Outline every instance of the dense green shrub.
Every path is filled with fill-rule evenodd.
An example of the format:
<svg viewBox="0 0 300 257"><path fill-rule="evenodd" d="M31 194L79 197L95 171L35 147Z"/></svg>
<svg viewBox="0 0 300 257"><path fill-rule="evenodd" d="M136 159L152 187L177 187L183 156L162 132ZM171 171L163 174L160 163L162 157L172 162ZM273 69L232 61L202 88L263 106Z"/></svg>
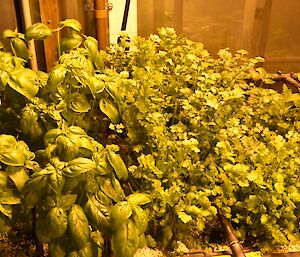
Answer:
<svg viewBox="0 0 300 257"><path fill-rule="evenodd" d="M212 58L202 45L177 36L172 29L161 29L158 35L151 35L148 39L136 38L131 43L125 38L120 44L109 48L106 59L110 68L120 72L126 71L130 80L118 87L117 103L126 128L129 142L136 154L138 160L130 168L132 176L137 180L141 190L153 196L152 225L154 236L159 235L160 231L164 232L163 247L171 238L178 239L185 238L189 245L192 241L191 237L206 235L216 218L216 214L219 209L234 225L243 239L256 237L261 242L273 245L289 243L299 236L299 188L300 184L299 174L299 139L300 123L299 118L300 94L294 94L285 86L282 94L270 89L261 88L250 82L259 77L265 83L273 82L262 68L254 68L263 58L248 59L246 51L242 50L233 55L226 49L219 51L218 58Z"/></svg>
<svg viewBox="0 0 300 257"><path fill-rule="evenodd" d="M178 37L172 29L161 29L158 35L151 35L148 39L120 37L120 44L113 45L105 51L98 51L97 40L80 34L80 24L72 19L60 23L59 28L53 31L43 24L36 24L29 28L25 35L9 30L4 32L4 38L10 39L13 55L2 48L0 52L0 165L0 227L4 233L18 213L14 207L20 204L25 212L34 214L36 235L41 242L49 243L50 256L101 256L109 239L117 257L131 257L137 249L145 244L167 248L172 241L183 240L190 247L197 243L203 243L214 235L212 230L218 225L217 218L218 211L230 219L242 239L256 238L263 244L284 244L299 237L299 163L300 95L293 93L285 86L282 93L259 87L250 82L258 78L265 83L273 82L263 69L255 67L261 62L262 58L249 59L245 50L232 54L228 49L220 50L217 58L213 58L200 44ZM33 71L25 67L29 54L26 44L31 39L43 40L63 29L67 29L67 37L59 41L59 59L50 74L39 71Z"/></svg>
<svg viewBox="0 0 300 257"><path fill-rule="evenodd" d="M98 42L93 38L80 35L80 24L74 20L62 21L58 30L52 31L42 24L36 24L26 30L26 36L9 30L4 32L4 38L10 38L13 54L0 50L0 94L1 98L0 115L1 119L0 130L2 134L0 138L0 217L1 233L7 231L11 222L18 218L20 208L13 210L15 205L22 203L22 213L33 214L35 233L38 240L49 245L49 255L54 257L73 256L102 256L102 252L109 248L103 245L110 240L116 256L133 256L137 248L145 244L144 232L147 230L148 212L141 207L151 202L151 198L146 194L133 191L122 183L128 179L127 168L119 154L119 146L107 144L106 128L110 122L115 123L119 122L120 116L111 96L106 81L115 78L102 72L104 65L101 54L98 50ZM44 39L64 28L68 29L68 36L61 41L60 58L50 74L26 68L27 40L36 39ZM96 137L99 141L88 135L87 132ZM19 44L13 44L16 40Z"/></svg>

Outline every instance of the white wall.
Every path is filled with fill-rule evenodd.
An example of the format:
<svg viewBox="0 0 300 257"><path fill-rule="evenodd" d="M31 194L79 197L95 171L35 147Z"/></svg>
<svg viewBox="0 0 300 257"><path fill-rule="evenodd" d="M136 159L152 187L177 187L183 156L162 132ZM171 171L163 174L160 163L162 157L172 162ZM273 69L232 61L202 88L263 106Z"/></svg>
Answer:
<svg viewBox="0 0 300 257"><path fill-rule="evenodd" d="M110 38L110 42L112 43L116 43L117 41L118 36L120 35L123 18L125 7L125 0L109 0L109 1L113 6L112 10L110 11L109 12L109 22ZM127 27L125 32L130 36L136 36L137 34L137 0L131 0L127 23Z"/></svg>

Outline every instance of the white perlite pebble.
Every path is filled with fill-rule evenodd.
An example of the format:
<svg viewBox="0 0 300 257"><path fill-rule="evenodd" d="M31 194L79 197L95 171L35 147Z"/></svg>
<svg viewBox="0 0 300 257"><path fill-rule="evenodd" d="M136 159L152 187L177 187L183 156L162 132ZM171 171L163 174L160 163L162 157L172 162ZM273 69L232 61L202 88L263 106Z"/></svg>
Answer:
<svg viewBox="0 0 300 257"><path fill-rule="evenodd" d="M134 257L164 257L163 253L160 251L156 249L152 249L147 247L143 247L145 248L138 249L135 254Z"/></svg>

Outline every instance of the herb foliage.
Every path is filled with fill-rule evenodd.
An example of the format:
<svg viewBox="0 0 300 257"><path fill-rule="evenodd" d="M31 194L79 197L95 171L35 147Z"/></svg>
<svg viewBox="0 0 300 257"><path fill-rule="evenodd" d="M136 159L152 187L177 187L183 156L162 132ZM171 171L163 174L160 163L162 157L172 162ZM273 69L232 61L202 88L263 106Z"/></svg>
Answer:
<svg viewBox="0 0 300 257"><path fill-rule="evenodd" d="M215 223L218 210L229 219L238 230L238 234L243 240L257 238L265 245L286 244L299 238L299 122L300 94L291 92L285 85L281 94L271 89L262 88L251 82L260 77L264 83L273 83L269 75L257 65L262 62L262 58L248 58L245 49L233 54L227 49L220 50L217 58L211 57L202 45L177 36L172 28L162 28L157 35L152 35L147 39L137 38L129 42L125 37L119 45L109 48L107 60L109 67L119 72L128 72L129 79L125 84L119 83L117 102L126 129L129 142L136 154L138 160L129 169L142 190L153 196L153 204L151 212L151 228L156 239L163 232L162 246L166 248L171 239L178 240L186 239L185 243L192 247L194 237L203 240Z"/></svg>
<svg viewBox="0 0 300 257"><path fill-rule="evenodd" d="M299 238L299 180L299 138L300 122L299 117L300 95L284 87L282 93L256 86L251 80L260 78L266 83L273 83L267 73L256 66L264 60L260 58L249 59L245 50L233 54L227 49L220 50L217 58L213 58L200 44L177 36L172 28L161 28L158 34L145 39L139 37L129 40L124 34L120 39L120 43L112 46L105 51L98 51L98 42L93 38L80 34L81 26L76 20L61 21L59 28L52 30L40 23L28 28L25 35L10 30L4 31L4 37L11 41L13 55L2 48L0 52L0 135L0 224L1 232L6 232L11 222L18 213L12 211L19 204L28 213L33 209L36 217L35 230L37 238L42 242L48 243L50 256L101 256L106 251L105 244L111 239L112 249L118 257L132 257L138 247L155 245L167 249L172 241L183 240L190 247L213 236L212 231L217 224L217 214L220 210L233 223L242 239L256 238L266 245L284 244ZM49 74L27 68L26 62L30 56L26 45L29 40L44 40L51 35L60 38L61 29L67 30L67 36L60 40L58 62Z"/></svg>

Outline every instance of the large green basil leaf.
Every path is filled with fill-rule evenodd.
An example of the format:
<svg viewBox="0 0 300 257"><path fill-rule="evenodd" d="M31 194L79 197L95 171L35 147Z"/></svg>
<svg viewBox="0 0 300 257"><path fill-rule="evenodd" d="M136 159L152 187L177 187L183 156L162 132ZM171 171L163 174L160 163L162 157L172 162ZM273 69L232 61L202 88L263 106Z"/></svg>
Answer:
<svg viewBox="0 0 300 257"><path fill-rule="evenodd" d="M75 112L80 113L88 112L91 108L91 106L87 100L85 96L85 95L78 93L73 93L70 97L68 105L69 108Z"/></svg>
<svg viewBox="0 0 300 257"><path fill-rule="evenodd" d="M68 216L68 220L70 236L71 236L72 240L74 240L75 244L79 246L79 248L83 248L89 241L89 225L88 220L81 206L76 204L71 208L71 209Z"/></svg>
<svg viewBox="0 0 300 257"><path fill-rule="evenodd" d="M73 177L66 177L65 182L64 189L62 190L67 192L70 191L74 191L74 190L78 185L84 181L85 181L85 177L83 173L82 175L80 175Z"/></svg>
<svg viewBox="0 0 300 257"><path fill-rule="evenodd" d="M17 141L14 136L3 134L1 135L0 136L0 154L4 153L2 152L7 152L9 148L14 148L14 147L17 143Z"/></svg>
<svg viewBox="0 0 300 257"><path fill-rule="evenodd" d="M18 190L21 192L25 184L29 179L29 176L26 170L22 167L9 167L8 170L8 174L9 178L13 181Z"/></svg>
<svg viewBox="0 0 300 257"><path fill-rule="evenodd" d="M123 200L127 197L126 196L122 187L120 183L116 178L114 175L115 174L110 174L109 177L110 175L111 182L115 191L118 195L121 200Z"/></svg>
<svg viewBox="0 0 300 257"><path fill-rule="evenodd" d="M67 70L64 64L59 64L55 66L53 70L52 70L48 79L47 85L47 89L52 92L57 90L58 86L59 85L64 81L67 71Z"/></svg>
<svg viewBox="0 0 300 257"><path fill-rule="evenodd" d="M48 211L55 207L56 207L57 204L56 199L55 200L53 196L52 198L49 194L48 196L46 196L42 203L43 207L44 210L48 210Z"/></svg>
<svg viewBox="0 0 300 257"><path fill-rule="evenodd" d="M76 126L70 126L69 128L68 126L67 133L73 134L71 135L85 136L87 135L85 131L85 130L80 127Z"/></svg>
<svg viewBox="0 0 300 257"><path fill-rule="evenodd" d="M1 213L10 219L12 219L12 207L9 205L4 205L0 204L0 213Z"/></svg>
<svg viewBox="0 0 300 257"><path fill-rule="evenodd" d="M96 197L97 200L102 204L107 206L112 204L112 202L111 198L108 197L103 191L99 190L95 197Z"/></svg>
<svg viewBox="0 0 300 257"><path fill-rule="evenodd" d="M21 203L21 198L17 196L11 195L7 195L5 194L4 196L0 196L0 204L15 205Z"/></svg>
<svg viewBox="0 0 300 257"><path fill-rule="evenodd" d="M32 139L36 139L42 135L43 131L43 129L39 123L39 121L40 113L36 110L34 106L27 106L23 108L21 112L21 119L20 126L23 133L28 136L32 138Z"/></svg>
<svg viewBox="0 0 300 257"><path fill-rule="evenodd" d="M97 55L98 51L98 41L94 38L89 36L87 37L86 38L84 42L84 46L88 51L88 53L91 59L94 61Z"/></svg>
<svg viewBox="0 0 300 257"><path fill-rule="evenodd" d="M35 224L35 231L36 235L39 240L40 241L44 243L49 243L51 241L52 237L50 235L46 221L47 220L43 217L38 217Z"/></svg>
<svg viewBox="0 0 300 257"><path fill-rule="evenodd" d="M116 256L121 257L130 257L134 256L139 244L139 235L138 230L134 222L130 219L129 220L121 225L118 230L116 230L112 237L112 248Z"/></svg>
<svg viewBox="0 0 300 257"><path fill-rule="evenodd" d="M111 165L113 168L116 174L118 179L122 180L126 180L128 177L128 172L127 168L122 159L119 155L112 151L109 151L108 154L108 160Z"/></svg>
<svg viewBox="0 0 300 257"><path fill-rule="evenodd" d="M118 230L122 224L126 223L127 224L128 219L131 217L132 213L133 206L128 202L126 201L122 201L124 202L120 202L114 205L111 210L111 216L110 214L111 220L112 228L114 232Z"/></svg>
<svg viewBox="0 0 300 257"><path fill-rule="evenodd" d="M57 149L56 147L56 150L57 154L60 158L61 160L68 161L72 160L77 156L79 149L76 140L72 140L68 137L64 135L61 135L56 138Z"/></svg>
<svg viewBox="0 0 300 257"><path fill-rule="evenodd" d="M86 182L84 186L85 191L90 195L93 195L99 191L99 186L97 181L93 173L87 173L85 174L86 178Z"/></svg>
<svg viewBox="0 0 300 257"><path fill-rule="evenodd" d="M97 79L97 77L93 76L89 76L87 79L87 84L94 98L95 98L95 94L97 93L101 93L104 89L105 87L105 83L101 80Z"/></svg>
<svg viewBox="0 0 300 257"><path fill-rule="evenodd" d="M48 146L49 144L53 144L58 136L62 134L62 130L57 128L58 129L51 129L48 131L47 132L44 136L44 142L45 146Z"/></svg>
<svg viewBox="0 0 300 257"><path fill-rule="evenodd" d="M47 38L51 36L52 35L52 31L47 25L40 23L35 23L26 29L26 39L29 40L33 39L38 40L42 40Z"/></svg>
<svg viewBox="0 0 300 257"><path fill-rule="evenodd" d="M106 52L102 50L103 51L98 52L94 60L93 61L96 67L99 71L103 71L103 70L105 66L105 56Z"/></svg>
<svg viewBox="0 0 300 257"><path fill-rule="evenodd" d="M152 199L150 195L145 193L136 192L132 194L131 194L127 197L127 201L133 204L134 205L144 205L149 203L153 200Z"/></svg>
<svg viewBox="0 0 300 257"><path fill-rule="evenodd" d="M102 98L99 103L100 110L107 116L112 123L116 124L120 122L121 120L120 114L119 113L116 107L113 102L105 98Z"/></svg>
<svg viewBox="0 0 300 257"><path fill-rule="evenodd" d="M133 210L134 216L133 214L133 218L138 229L140 235L146 232L146 231L148 227L148 222L149 218L146 211L142 209L142 208L138 206L134 206Z"/></svg>
<svg viewBox="0 0 300 257"><path fill-rule="evenodd" d="M43 198L46 192L45 188L42 189L38 191L32 190L34 191L30 191L27 193L25 195L22 202L25 207L25 208L30 209L34 208L39 201Z"/></svg>
<svg viewBox="0 0 300 257"><path fill-rule="evenodd" d="M22 193L25 194L28 192L33 191L33 190L38 191L45 187L47 185L48 181L48 176L46 175L43 175L39 176L32 178L26 182L24 187Z"/></svg>
<svg viewBox="0 0 300 257"><path fill-rule="evenodd" d="M62 171L58 170L57 171L49 175L49 181L50 185L54 192L58 194L59 193L61 192L64 186L65 180L64 175L63 177Z"/></svg>
<svg viewBox="0 0 300 257"><path fill-rule="evenodd" d="M96 168L96 165L94 161L90 159L81 157L80 157L68 162L68 166L63 170L64 175L68 177L74 177L86 172L87 172Z"/></svg>
<svg viewBox="0 0 300 257"><path fill-rule="evenodd" d="M75 203L77 198L77 194L68 194L66 195L62 195L58 200L58 204L57 202L58 207L60 207L64 210L66 211L70 209Z"/></svg>
<svg viewBox="0 0 300 257"><path fill-rule="evenodd" d="M23 69L18 69L11 73L11 78L12 78L8 83L9 86L16 91L25 97L30 100L32 98L37 94L39 90L39 86L35 83L33 82L38 78L36 73L29 69L25 68Z"/></svg>
<svg viewBox="0 0 300 257"><path fill-rule="evenodd" d="M46 217L46 223L51 237L53 238L57 238L63 236L67 229L68 220L67 219L67 214L63 209L58 207L53 207L48 213Z"/></svg>
<svg viewBox="0 0 300 257"><path fill-rule="evenodd" d="M93 252L93 249L91 243L87 243L85 246L78 251L79 255L79 257L91 257L95 256Z"/></svg>
<svg viewBox="0 0 300 257"><path fill-rule="evenodd" d="M24 200L23 198L23 203L25 207L30 209L32 208L43 198L46 191L46 187L48 183L48 176L47 175L43 176L39 176L29 180L26 182L21 194L25 195Z"/></svg>
<svg viewBox="0 0 300 257"><path fill-rule="evenodd" d="M80 22L74 19L67 19L65 20L60 22L59 25L61 28L66 27L68 27L78 32L80 32L81 28L81 26Z"/></svg>
<svg viewBox="0 0 300 257"><path fill-rule="evenodd" d="M48 246L49 252L49 256L54 257L65 257L67 253L66 249L65 249L68 245L63 243L63 241L59 239L57 240L51 241Z"/></svg>
<svg viewBox="0 0 300 257"><path fill-rule="evenodd" d="M95 148L93 144L90 139L89 139L85 137L81 137L77 144L79 148L79 153L82 157L91 158L93 155L94 150L95 152Z"/></svg>
<svg viewBox="0 0 300 257"><path fill-rule="evenodd" d="M84 210L92 225L93 225L98 229L102 231L109 231L110 225L110 208L100 203L99 202L95 197L96 196L91 196L93 197L90 197L86 204L84 208Z"/></svg>
<svg viewBox="0 0 300 257"><path fill-rule="evenodd" d="M1 162L7 165L14 166L24 166L25 164L26 158L23 152L20 151L16 149L10 149L10 150L4 153L3 152L1 156L0 154L0 162Z"/></svg>
<svg viewBox="0 0 300 257"><path fill-rule="evenodd" d="M101 191L108 197L116 202L119 202L123 200L122 194L121 192L117 192L112 183L111 179L107 177L97 177L98 182L100 186ZM124 195L124 192L123 193Z"/></svg>
<svg viewBox="0 0 300 257"><path fill-rule="evenodd" d="M12 38L17 37L17 32L9 29L5 29L7 30L4 30L2 34L3 38Z"/></svg>
<svg viewBox="0 0 300 257"><path fill-rule="evenodd" d="M15 55L27 61L30 59L30 53L26 43L23 39L16 37L11 39L11 43L12 49Z"/></svg>
<svg viewBox="0 0 300 257"><path fill-rule="evenodd" d="M102 233L98 230L92 232L91 233L90 237L93 242L98 246L98 250L100 248L102 249L104 245L104 239Z"/></svg>
<svg viewBox="0 0 300 257"><path fill-rule="evenodd" d="M63 52L67 52L80 46L82 42L82 38L80 36L76 37L68 36L63 38L62 38L60 42L61 51Z"/></svg>

